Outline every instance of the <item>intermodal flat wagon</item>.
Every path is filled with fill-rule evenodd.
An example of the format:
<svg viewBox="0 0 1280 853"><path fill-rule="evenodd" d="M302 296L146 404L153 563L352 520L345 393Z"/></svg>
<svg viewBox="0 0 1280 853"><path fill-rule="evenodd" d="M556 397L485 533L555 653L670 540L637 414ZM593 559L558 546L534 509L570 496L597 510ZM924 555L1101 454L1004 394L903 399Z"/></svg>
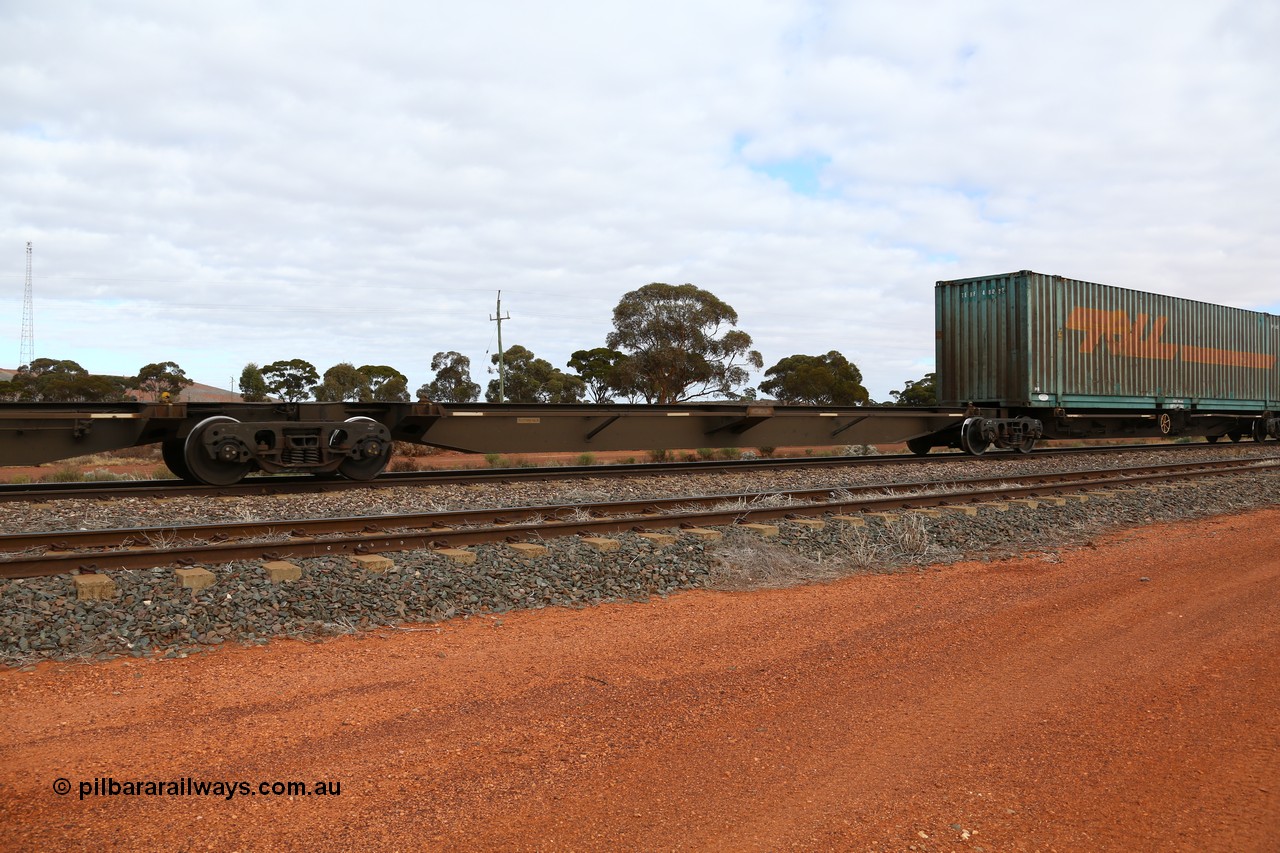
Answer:
<svg viewBox="0 0 1280 853"><path fill-rule="evenodd" d="M384 471L396 440L472 452L606 451L715 447L809 446L903 442L918 455L937 447L957 447L978 456L995 446L1029 452L1040 439L1193 437L1267 440L1280 437L1280 316L1023 271L936 283L936 337L939 404L933 407L818 407L751 401L663 406L410 403L198 403L52 403L0 402L0 466L30 464L157 442L170 469L183 478L212 485L231 485L251 472L302 473L367 480Z"/></svg>

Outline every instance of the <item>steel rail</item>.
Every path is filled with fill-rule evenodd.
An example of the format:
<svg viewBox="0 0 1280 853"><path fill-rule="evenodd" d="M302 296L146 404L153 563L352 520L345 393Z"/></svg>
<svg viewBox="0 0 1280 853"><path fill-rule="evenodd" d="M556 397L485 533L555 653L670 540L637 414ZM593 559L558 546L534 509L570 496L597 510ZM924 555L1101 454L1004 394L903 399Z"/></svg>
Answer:
<svg viewBox="0 0 1280 853"><path fill-rule="evenodd" d="M892 454L872 456L817 456L683 462L608 464L581 466L551 466L526 468L456 469L385 473L370 481L316 478L310 475L252 476L233 486L207 486L175 480L128 480L96 482L0 484L0 502L69 499L113 499L119 497L242 496L264 496L374 488L415 487L435 485L640 476L656 476L855 466L879 464L907 465L925 462L951 464L977 461L975 457L956 451L919 456L912 454ZM1035 459L1093 453L1146 452L1182 452L1211 449L1222 451L1255 447L1254 443L1207 443L1099 446L1039 449L1027 456L1013 451L990 451L982 459L1018 458Z"/></svg>
<svg viewBox="0 0 1280 853"><path fill-rule="evenodd" d="M0 578L54 575L68 572L152 568L159 565L326 556L460 546L490 542L697 525L718 525L837 512L866 512L935 507L1019 497L1034 497L1222 474L1280 469L1280 460L1266 460L1222 460L1170 465L1149 465L1126 469L1109 469L952 481L946 485L963 489L928 493L884 495L885 488L908 489L938 484L909 483L859 488L863 496L841 487L793 491L790 495L827 499L808 502L751 506L750 502L789 495L785 492L762 492L567 506L529 507L423 514L407 517L364 517L353 519L312 519L308 523L364 522L365 528L338 538L295 537L266 541L191 543L170 547L146 547L123 551L51 553L0 560ZM474 527L431 527L415 533L371 528L370 521L404 522L406 518L431 519L442 524L447 516L454 525L470 520ZM603 517L532 521L526 519L568 509L584 514L600 513ZM167 534L219 526L205 525L154 529ZM495 516L525 516L521 523L499 524ZM278 528L298 526L298 521L262 523ZM748 502L726 509L719 504ZM611 506L616 512L604 515Z"/></svg>
<svg viewBox="0 0 1280 853"><path fill-rule="evenodd" d="M1050 479L1057 483L1150 473L1176 473L1212 468L1216 470L1257 467L1257 458L1245 460L1208 460L1192 463L1151 463L1138 466L1018 475L896 482L887 484L835 485L709 495L684 495L675 497L592 502L588 505L569 503L399 514L249 521L0 534L0 554L46 547L63 551L94 548L150 547L157 542L214 541L271 536L303 537L347 533L381 533L390 530L407 530L491 524L508 525L534 517L557 519L585 511L603 515L644 515L715 503L758 501L764 499L799 501L821 500L837 493L850 497L861 495L887 496L886 491L944 493L976 488L994 483L1036 485Z"/></svg>

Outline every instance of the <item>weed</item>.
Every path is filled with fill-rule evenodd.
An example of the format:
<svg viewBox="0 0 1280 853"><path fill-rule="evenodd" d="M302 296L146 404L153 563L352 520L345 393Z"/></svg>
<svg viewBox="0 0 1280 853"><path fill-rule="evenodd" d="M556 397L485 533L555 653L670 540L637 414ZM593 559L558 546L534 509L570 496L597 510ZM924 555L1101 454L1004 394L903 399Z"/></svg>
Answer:
<svg viewBox="0 0 1280 853"><path fill-rule="evenodd" d="M768 458L772 458L777 448L772 446L762 446L757 448L761 456Z"/></svg>
<svg viewBox="0 0 1280 853"><path fill-rule="evenodd" d="M741 450L738 448L722 448L718 451L720 456L720 457L726 460L732 460L740 458L742 454Z"/></svg>
<svg viewBox="0 0 1280 853"><path fill-rule="evenodd" d="M594 466L597 462L597 458L594 453L588 452L583 452L578 455L575 460L576 465L581 466Z"/></svg>
<svg viewBox="0 0 1280 853"><path fill-rule="evenodd" d="M571 523L585 523L593 520L591 513L584 509L580 508L576 508L563 516L557 516L558 520Z"/></svg>
<svg viewBox="0 0 1280 853"><path fill-rule="evenodd" d="M484 455L486 463L491 467L508 467L507 459L498 453L488 453Z"/></svg>
<svg viewBox="0 0 1280 853"><path fill-rule="evenodd" d="M81 479L86 482L105 482L129 480L136 480L137 477L127 474L121 474L102 469L94 469L83 474Z"/></svg>
<svg viewBox="0 0 1280 853"><path fill-rule="evenodd" d="M730 529L726 537L713 553L713 563L706 582L709 587L719 589L780 588L809 582L831 580L844 574L842 565L835 561L804 556L783 546L761 541L755 534Z"/></svg>
<svg viewBox="0 0 1280 853"><path fill-rule="evenodd" d="M41 477L41 482L84 482L85 476L78 466L67 463L60 466Z"/></svg>
<svg viewBox="0 0 1280 853"><path fill-rule="evenodd" d="M648 451L649 462L657 463L670 461L670 452L665 449L656 449Z"/></svg>
<svg viewBox="0 0 1280 853"><path fill-rule="evenodd" d="M160 531L152 533L145 533L144 537L148 545L153 548L163 550L167 550L177 547L178 543L178 537L175 532L167 531Z"/></svg>

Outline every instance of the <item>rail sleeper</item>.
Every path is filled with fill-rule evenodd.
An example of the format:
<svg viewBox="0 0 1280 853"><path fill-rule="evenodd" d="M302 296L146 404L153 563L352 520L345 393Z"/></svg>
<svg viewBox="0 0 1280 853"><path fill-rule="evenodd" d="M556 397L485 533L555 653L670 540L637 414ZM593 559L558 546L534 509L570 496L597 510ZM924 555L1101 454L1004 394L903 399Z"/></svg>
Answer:
<svg viewBox="0 0 1280 853"><path fill-rule="evenodd" d="M182 588L189 589L196 591L205 589L214 585L216 576L210 571L202 567L178 568L174 573L179 581Z"/></svg>
<svg viewBox="0 0 1280 853"><path fill-rule="evenodd" d="M74 576L74 582L78 600L82 601L89 600L105 600L113 598L119 593L116 584L108 575L93 573L91 574L79 574Z"/></svg>
<svg viewBox="0 0 1280 853"><path fill-rule="evenodd" d="M300 565L287 561L269 561L263 564L263 568L272 583L292 582L301 579L303 571Z"/></svg>
<svg viewBox="0 0 1280 853"><path fill-rule="evenodd" d="M367 572L372 573L381 573L390 570L394 568L394 562L389 558L381 555L367 554L357 554L350 557L353 564Z"/></svg>

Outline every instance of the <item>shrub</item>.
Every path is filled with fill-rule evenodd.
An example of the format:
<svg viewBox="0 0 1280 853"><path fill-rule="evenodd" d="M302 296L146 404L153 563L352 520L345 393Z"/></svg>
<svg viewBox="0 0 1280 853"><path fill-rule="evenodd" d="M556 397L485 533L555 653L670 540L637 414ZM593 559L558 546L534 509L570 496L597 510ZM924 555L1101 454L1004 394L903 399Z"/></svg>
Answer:
<svg viewBox="0 0 1280 853"><path fill-rule="evenodd" d="M77 466L64 464L44 475L40 480L44 482L84 482L85 476Z"/></svg>
<svg viewBox="0 0 1280 853"><path fill-rule="evenodd" d="M668 450L664 449L656 449L648 451L649 462L657 463L670 461L670 454Z"/></svg>
<svg viewBox="0 0 1280 853"><path fill-rule="evenodd" d="M132 475L118 473L103 469L95 469L84 473L81 479L87 482L106 482L138 479Z"/></svg>
<svg viewBox="0 0 1280 853"><path fill-rule="evenodd" d="M722 448L719 450L719 454L723 459L730 460L741 458L742 453L739 448Z"/></svg>
<svg viewBox="0 0 1280 853"><path fill-rule="evenodd" d="M576 457L575 462L577 466L591 466L597 464L597 457L592 452L583 452Z"/></svg>
<svg viewBox="0 0 1280 853"><path fill-rule="evenodd" d="M716 452L713 448L699 448L697 451L697 456L704 460L711 460L715 458Z"/></svg>
<svg viewBox="0 0 1280 853"><path fill-rule="evenodd" d="M776 450L776 447L770 446L762 446L757 448L761 456L768 458L772 458Z"/></svg>
<svg viewBox="0 0 1280 853"><path fill-rule="evenodd" d="M508 467L506 459L501 454L495 453L488 453L484 455L486 463L491 467Z"/></svg>

